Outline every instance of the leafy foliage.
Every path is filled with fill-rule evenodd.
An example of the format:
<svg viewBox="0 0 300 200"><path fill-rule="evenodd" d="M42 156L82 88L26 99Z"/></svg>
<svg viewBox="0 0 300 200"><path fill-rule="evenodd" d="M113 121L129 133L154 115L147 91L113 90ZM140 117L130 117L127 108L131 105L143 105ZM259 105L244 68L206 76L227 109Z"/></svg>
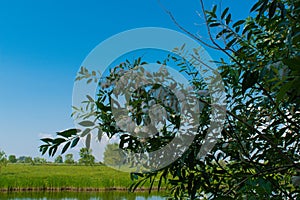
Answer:
<svg viewBox="0 0 300 200"><path fill-rule="evenodd" d="M0 151L0 172L1 174L1 169L2 167L7 165L7 160L6 155L4 151Z"/></svg>
<svg viewBox="0 0 300 200"><path fill-rule="evenodd" d="M95 157L91 154L91 150L87 148L81 148L80 150L80 154L79 152L80 156L79 163L82 164L89 165L93 165L95 162Z"/></svg>
<svg viewBox="0 0 300 200"><path fill-rule="evenodd" d="M55 158L54 162L57 163L63 163L63 159L61 155L59 155Z"/></svg>
<svg viewBox="0 0 300 200"><path fill-rule="evenodd" d="M8 160L10 163L16 163L17 161L17 159L15 155L9 155Z"/></svg>
<svg viewBox="0 0 300 200"><path fill-rule="evenodd" d="M65 144L62 150L61 154L65 153L66 151L70 146L71 144L71 148L75 147L77 144L79 140L79 136L80 135L76 134L82 130L74 129L68 129L68 130L57 132L57 135L58 137L54 139L50 138L44 138L40 140L46 144L41 145L40 148L40 152L42 152L42 155L46 153L47 151L49 152L49 156L54 156L60 144L61 145L62 143L66 143ZM71 143L72 140L72 145Z"/></svg>
<svg viewBox="0 0 300 200"><path fill-rule="evenodd" d="M73 154L66 154L65 157L65 161L63 161L67 164L74 164L75 162L73 156Z"/></svg>
<svg viewBox="0 0 300 200"><path fill-rule="evenodd" d="M206 22L211 44L198 40L218 51L223 52L226 58L216 62L219 66L219 70L224 82L228 100L226 122L222 132L222 138L205 158L197 158L209 127L211 106L209 96L198 96L199 100L202 104L202 111L199 117L199 128L192 144L186 152L176 161L160 170L143 173L132 173L131 178L137 182L130 187L132 191L149 180L151 184L158 181L160 186L162 182L168 183L170 191L175 199L271 199L294 199L300 196L300 186L292 184L292 179L300 170L299 162L300 122L300 92L299 87L300 83L299 50L300 41L299 8L299 1L270 0L258 0L251 10L253 17L233 22L229 7L225 8L218 18L216 5L211 11L205 11L202 0L201 5ZM176 107L176 100L170 100L168 105L163 103L163 99L173 95L158 84L142 88L134 93L130 98L131 106L131 115L136 124L142 126L148 123L147 113L142 109L150 107L149 102L153 100L165 107L168 114L169 128L166 122L160 132L144 141L130 135L119 129L110 107L114 103L111 95L115 83L127 71L143 63L139 57L132 63L127 61L112 69L99 91L97 100L87 96L86 106L90 109L75 108L75 115L82 120L81 125L86 128L81 135L73 130L67 134L59 134L56 139L42 139L46 144L41 146L40 151L54 155L58 146L64 143L66 148L76 146L80 136L90 138L91 129L99 129L98 135L100 139L104 133L110 138L116 135L120 135L119 148L130 152L151 151L161 148L174 137L174 133L180 124L178 120L180 116ZM184 47L173 49L180 58L169 56L165 60L158 62L166 65L170 62L180 67L190 78L191 85L198 91L207 90L207 87L196 71L191 68L190 63L201 63L201 57L198 51L186 52ZM86 69L82 68L77 79L98 82L95 72L90 72ZM163 91L163 98L159 98L158 90ZM90 116L95 116L97 120L87 121Z"/></svg>
<svg viewBox="0 0 300 200"><path fill-rule="evenodd" d="M33 160L32 164L43 164L47 162L45 158L35 157Z"/></svg>

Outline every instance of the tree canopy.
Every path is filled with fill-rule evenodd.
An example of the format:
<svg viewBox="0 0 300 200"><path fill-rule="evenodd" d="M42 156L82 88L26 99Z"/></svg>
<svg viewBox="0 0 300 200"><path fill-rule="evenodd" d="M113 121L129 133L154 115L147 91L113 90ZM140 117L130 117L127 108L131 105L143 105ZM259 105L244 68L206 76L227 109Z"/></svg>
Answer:
<svg viewBox="0 0 300 200"><path fill-rule="evenodd" d="M0 172L1 174L1 170L2 166L6 166L7 162L6 153L4 151L0 150Z"/></svg>
<svg viewBox="0 0 300 200"><path fill-rule="evenodd" d="M17 161L17 159L15 155L9 155L8 159L10 163L16 163Z"/></svg>
<svg viewBox="0 0 300 200"><path fill-rule="evenodd" d="M59 155L55 158L54 162L57 163L63 163L63 159L61 155Z"/></svg>
<svg viewBox="0 0 300 200"><path fill-rule="evenodd" d="M223 53L224 58L213 62L218 65L218 71L222 78L226 92L227 100L225 124L221 132L221 136L212 150L204 157L198 158L201 147L210 127L212 95L197 95L201 109L198 118L199 127L194 131L195 137L188 149L174 162L160 169L141 173L132 173L132 179L137 181L131 186L132 190L147 181L153 183L157 181L160 186L163 181L167 182L168 188L175 199L187 198L192 199L202 198L207 199L267 199L271 198L280 199L294 199L300 195L300 189L298 184L291 184L300 170L299 159L300 125L300 112L299 108L300 98L300 59L299 48L300 42L299 1L279 0L257 0L251 10L252 15L245 19L233 22L229 7L219 11L216 5L209 11L204 10L203 0L200 5L210 40L206 41L180 26L170 12L166 11L181 30L188 34L205 46L212 49ZM91 138L91 130L97 128L100 139L104 133L110 138L118 134L120 139L119 148L127 152L150 152L162 148L174 138L178 129L183 113L178 112L183 104L166 88L161 85L154 84L139 88L129 98L130 116L139 127L149 124L149 114L152 103L161 105L166 111L164 119L160 120L161 124L158 132L147 138L143 138L143 130L138 131L138 135L131 135L119 128L118 122L112 113L112 108L115 103L113 93L116 81L120 81L125 72L148 63L137 57L133 62L126 60L111 70L108 76L102 78L106 84L102 84L99 88L97 100L88 96L84 104L88 109L75 108L75 115L82 120L81 125L87 128L84 130L72 129L57 133L58 138L44 138L40 150L43 154L47 152L53 156L59 145L64 144L63 153L69 148L76 146L80 138L85 137L88 148ZM176 56L171 54L159 62L162 66L170 64L174 64L180 67L182 72L189 76L190 83L196 91L209 91L209 87L193 67L195 63L203 64L200 53L196 50L192 52L186 52L184 46L173 49ZM99 81L95 72L82 67L76 80L94 80ZM93 115L97 117L95 121L87 121L88 117ZM132 158L130 162L136 164L142 159ZM143 167L148 168L149 163L143 163ZM166 159L170 155L159 155Z"/></svg>
<svg viewBox="0 0 300 200"><path fill-rule="evenodd" d="M67 164L74 164L75 162L73 156L73 154L67 154L66 153L64 162Z"/></svg>
<svg viewBox="0 0 300 200"><path fill-rule="evenodd" d="M89 165L93 165L95 162L95 158L92 154L92 153L91 149L85 148L81 148L80 150L80 154L79 152L80 156L79 163L82 164Z"/></svg>

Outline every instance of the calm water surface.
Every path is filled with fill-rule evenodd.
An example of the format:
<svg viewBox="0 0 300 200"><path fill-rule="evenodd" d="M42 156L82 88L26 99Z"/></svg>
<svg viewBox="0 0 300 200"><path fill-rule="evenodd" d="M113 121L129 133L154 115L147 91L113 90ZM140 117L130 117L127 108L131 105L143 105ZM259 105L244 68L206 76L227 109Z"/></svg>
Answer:
<svg viewBox="0 0 300 200"><path fill-rule="evenodd" d="M149 195L147 192L132 193L124 192L97 192L99 193L93 192L23 192L15 192L11 193L0 193L0 199L3 200L166 200L167 198L162 194L154 193Z"/></svg>

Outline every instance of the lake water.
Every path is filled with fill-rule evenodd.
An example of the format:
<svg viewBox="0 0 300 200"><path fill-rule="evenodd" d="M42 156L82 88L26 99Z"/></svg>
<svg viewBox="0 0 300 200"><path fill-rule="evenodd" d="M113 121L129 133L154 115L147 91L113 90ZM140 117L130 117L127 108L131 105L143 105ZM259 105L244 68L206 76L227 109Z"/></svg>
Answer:
<svg viewBox="0 0 300 200"><path fill-rule="evenodd" d="M167 199L164 195L156 193L151 193L149 196L148 192L129 193L127 192L72 192L14 192L10 193L0 193L0 199L3 200L165 200Z"/></svg>

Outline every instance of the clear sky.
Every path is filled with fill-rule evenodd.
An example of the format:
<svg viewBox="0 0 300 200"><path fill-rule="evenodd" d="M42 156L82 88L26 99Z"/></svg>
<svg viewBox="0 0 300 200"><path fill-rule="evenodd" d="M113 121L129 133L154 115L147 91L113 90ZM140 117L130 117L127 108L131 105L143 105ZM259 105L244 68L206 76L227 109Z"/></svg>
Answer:
<svg viewBox="0 0 300 200"><path fill-rule="evenodd" d="M4 150L8 155L27 156L40 156L38 149L40 138L49 135L54 136L56 131L73 127L73 122L71 118L72 92L75 76L84 59L91 50L102 41L115 34L130 29L142 27L163 27L180 31L160 6L156 0L129 0L125 1L117 0L104 1L98 0L81 1L77 0L70 1L66 0L10 0L8 1L0 1L0 150ZM199 0L174 0L170 1L162 0L161 3L172 12L179 22L194 33L199 31L204 33L203 21L195 12L200 10ZM233 19L241 19L249 15L249 9L254 2L250 0L222 0L223 8L230 5ZM214 3L220 1L204 0L208 9Z"/></svg>

